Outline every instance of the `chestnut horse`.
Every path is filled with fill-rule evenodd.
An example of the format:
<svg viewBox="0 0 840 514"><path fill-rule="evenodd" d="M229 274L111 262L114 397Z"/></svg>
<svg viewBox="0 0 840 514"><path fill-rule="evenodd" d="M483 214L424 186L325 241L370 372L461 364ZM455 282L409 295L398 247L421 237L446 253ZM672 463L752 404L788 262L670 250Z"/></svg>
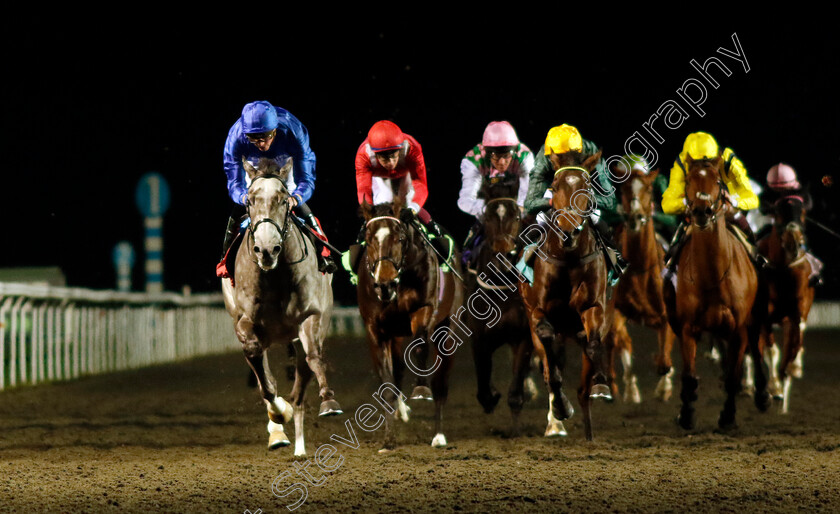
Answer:
<svg viewBox="0 0 840 514"><path fill-rule="evenodd" d="M518 435L520 430L519 417L525 401L524 384L529 371L532 351L530 331L522 299L517 290L518 278L517 271L511 262L515 262L518 251L517 241L522 225L522 214L516 202L519 185L518 179L513 181L485 182L482 186L480 196L486 199L485 209L480 217L482 239L476 251L475 269L468 269L468 298L478 291L482 291L494 300L500 312L500 319L490 327L487 321L470 314L466 325L470 331L478 387L477 398L486 413L492 413L502 396L492 384L493 353L505 344L510 345L513 352L513 375L508 392L508 404L512 417L512 435Z"/></svg>
<svg viewBox="0 0 840 514"><path fill-rule="evenodd" d="M622 276L616 291L616 310L612 333L624 367L624 400L639 403L641 399L636 382L636 377L632 370L632 342L625 326L625 318L656 330L658 337L658 351L655 362L657 371L661 376L656 389L656 396L665 402L669 399L672 391L671 376L673 375L671 353L675 336L669 325L662 290L663 283L662 272L664 265L664 250L657 241L653 220L653 184L660 170L654 170L647 173L634 168L627 180L620 185L621 210L626 220L617 228L616 239L622 255L629 265Z"/></svg>
<svg viewBox="0 0 840 514"><path fill-rule="evenodd" d="M529 320L534 348L542 363L544 377L549 393L550 410L549 417L562 421L572 416L574 411L562 389L565 342L566 338L575 338L582 347L582 368L578 399L583 412L586 438L592 440L591 411L591 398L612 399L609 368L610 349L606 341L613 315L612 295L608 295L607 270L603 253L593 233L595 229L588 215L595 206L589 175L600 159L601 151L580 163L581 153L573 152L549 155L555 175L551 188L553 195L551 200L550 221L534 261L534 284L523 283L521 290Z"/></svg>
<svg viewBox="0 0 840 514"><path fill-rule="evenodd" d="M319 416L338 415L342 412L327 381L323 356L323 343L329 328L333 302L331 275L318 272L316 249L290 218L293 214L288 203L289 193L286 184L292 165L290 157L282 168L272 159L261 159L256 168L244 162L245 169L251 181L246 205L251 222L236 256L235 271L235 288L230 279L222 279L222 286L226 308L234 320L235 332L242 344L246 359L256 377L260 393L268 408L269 450L290 445L282 425L295 418L295 456L305 455L304 429L304 392L313 372L317 379L321 401ZM287 348L291 344L296 348L296 368L290 404L278 394L276 382L268 367L267 351L272 344Z"/></svg>
<svg viewBox="0 0 840 514"><path fill-rule="evenodd" d="M736 397L741 388L744 354L748 347L757 362L760 355L759 336L766 312L766 291L745 247L727 226L725 215L728 205L724 198L725 187L721 178L722 158L694 160L689 156L686 163L685 194L687 209L691 222L677 265L676 284L669 280L664 285L665 300L672 329L680 338L683 364L681 398L683 404L677 421L685 430L695 427L695 410L692 403L697 400L698 377L695 364L697 342L702 332L709 332L725 345L724 368L726 400L718 421L719 428L735 427ZM766 411L771 401L763 368L759 364L755 371L756 392L753 400L760 411Z"/></svg>
<svg viewBox="0 0 840 514"><path fill-rule="evenodd" d="M365 223L365 252L359 263L357 292L358 302L375 368L383 384L378 395L392 416L386 416L384 443L381 453L396 449L393 419L398 415L408 422L408 409L404 406L405 395L384 386L393 383L399 390L406 366L418 376L418 383L411 395L412 399L433 399L435 406L435 435L431 443L432 447L444 447L448 444L442 428L442 413L448 394L448 381L454 350L451 340L461 341L448 330L450 317L463 302L463 285L449 272L443 272L434 253L414 224L401 221L402 200L396 199L393 204L361 205ZM460 255L456 254L449 263L460 272ZM429 354L434 355L434 363L426 369L426 361ZM431 392L427 385L427 376L431 376Z"/></svg>
<svg viewBox="0 0 840 514"><path fill-rule="evenodd" d="M769 360L771 387L774 396L782 401L779 412L786 414L789 409L789 399L792 377L801 377L801 353L803 349L803 337L808 315L814 299L815 291L809 280L812 274L812 262L808 259L804 250L805 242L805 224L806 214L802 200L794 197L779 199L773 207L773 227L771 233L759 242L759 250L769 261L768 277L769 297L768 318L762 334L766 342L765 351ZM775 343L772 328L774 324L781 325L783 334L782 357L779 363L779 351Z"/></svg>

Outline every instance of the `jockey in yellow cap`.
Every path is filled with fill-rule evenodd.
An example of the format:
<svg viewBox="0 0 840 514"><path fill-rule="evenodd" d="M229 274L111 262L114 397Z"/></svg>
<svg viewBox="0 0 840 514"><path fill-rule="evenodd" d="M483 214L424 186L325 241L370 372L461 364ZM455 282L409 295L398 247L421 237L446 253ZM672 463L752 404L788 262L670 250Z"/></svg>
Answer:
<svg viewBox="0 0 840 514"><path fill-rule="evenodd" d="M682 150L671 169L669 185L662 197L662 209L665 214L683 215L686 209L685 188L686 161L689 156L694 160L722 158L724 164L721 178L728 190L724 192L726 200L736 209L734 213L727 216L727 221L736 225L747 237L751 243L755 243L754 235L742 211L758 208L759 201L750 184L746 168L731 148L725 148L722 152L713 136L704 132L695 132L687 136ZM687 227L684 219L678 229L665 260L668 267L676 261ZM754 248L747 248L755 260L761 260Z"/></svg>

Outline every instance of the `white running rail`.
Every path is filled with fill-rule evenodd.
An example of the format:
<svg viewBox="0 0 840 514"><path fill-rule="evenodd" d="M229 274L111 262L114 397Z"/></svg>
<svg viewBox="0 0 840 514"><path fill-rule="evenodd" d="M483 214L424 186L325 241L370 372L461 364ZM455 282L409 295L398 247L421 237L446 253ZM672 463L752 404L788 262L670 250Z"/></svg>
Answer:
<svg viewBox="0 0 840 514"><path fill-rule="evenodd" d="M7 283L0 283L0 391L6 388L49 381L74 379L84 375L98 374L182 360L204 355L241 351L241 346L234 334L232 320L225 310L221 294L132 293ZM364 334L357 307L336 307L331 324L330 336L354 336Z"/></svg>

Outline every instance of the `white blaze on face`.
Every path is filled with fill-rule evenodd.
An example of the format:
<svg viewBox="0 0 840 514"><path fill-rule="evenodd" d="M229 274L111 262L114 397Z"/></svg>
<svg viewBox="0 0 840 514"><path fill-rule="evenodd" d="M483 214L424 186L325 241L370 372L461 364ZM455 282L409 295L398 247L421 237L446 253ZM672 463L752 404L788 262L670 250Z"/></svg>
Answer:
<svg viewBox="0 0 840 514"><path fill-rule="evenodd" d="M566 177L565 181L566 181L568 185L573 186L577 185L580 181L580 177L573 175L569 175L571 176Z"/></svg>
<svg viewBox="0 0 840 514"><path fill-rule="evenodd" d="M636 212L641 210L641 204L639 200L639 196L644 187L644 184L642 180L638 178L634 178L631 184L633 198L631 202L631 212Z"/></svg>
<svg viewBox="0 0 840 514"><path fill-rule="evenodd" d="M500 203L497 208L496 212L501 222L502 221L503 221L506 214L506 209L504 205Z"/></svg>
<svg viewBox="0 0 840 514"><path fill-rule="evenodd" d="M377 240L380 250L384 244L385 240L389 237L390 233L390 228L385 226L378 229L375 234L375 239ZM374 277L377 282L379 281L380 277L381 262L377 264Z"/></svg>

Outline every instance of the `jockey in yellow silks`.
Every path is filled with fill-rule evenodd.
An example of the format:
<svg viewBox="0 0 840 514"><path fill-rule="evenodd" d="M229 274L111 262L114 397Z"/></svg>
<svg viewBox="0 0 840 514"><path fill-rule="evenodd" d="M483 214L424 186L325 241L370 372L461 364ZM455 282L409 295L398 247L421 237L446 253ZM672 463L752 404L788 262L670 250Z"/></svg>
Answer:
<svg viewBox="0 0 840 514"><path fill-rule="evenodd" d="M711 134L703 132L697 132L689 135L686 139L682 151L671 169L669 185L663 195L662 208L666 214L682 214L686 206L684 199L685 195L685 161L689 155L695 160L706 158L713 159L720 155L723 159L724 165L722 178L729 191L729 199L733 206L743 210L750 210L758 207L759 200L750 185L747 170L731 148L725 148L721 154L717 143Z"/></svg>
<svg viewBox="0 0 840 514"><path fill-rule="evenodd" d="M685 188L686 161L689 156L694 160L722 157L723 165L721 178L727 188L726 199L737 210L727 221L734 224L746 235L750 242L754 244L754 236L742 211L758 208L759 201L750 184L746 168L731 148L725 148L722 152L713 136L704 132L695 132L687 136L682 149L671 170L669 185L662 197L662 209L664 213L682 215L686 211ZM684 220L677 231L665 261L669 268L676 262L687 228ZM749 249L754 258L759 258L753 248Z"/></svg>

